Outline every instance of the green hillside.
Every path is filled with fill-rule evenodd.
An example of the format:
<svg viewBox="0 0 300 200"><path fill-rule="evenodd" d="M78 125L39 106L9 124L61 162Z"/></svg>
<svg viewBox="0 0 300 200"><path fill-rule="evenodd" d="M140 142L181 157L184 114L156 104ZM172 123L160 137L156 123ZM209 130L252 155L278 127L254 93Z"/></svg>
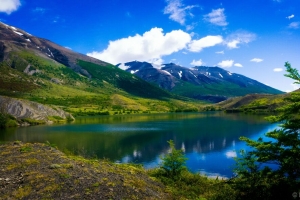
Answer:
<svg viewBox="0 0 300 200"><path fill-rule="evenodd" d="M105 66L81 60L77 60L77 64L90 74L91 78L82 75L52 59L46 57L32 51L24 50L20 48L21 50L9 52L6 59L0 63L0 95L26 99L44 104L56 105L61 106L65 110L77 115L112 114L120 114L154 112L166 112L180 110L198 110L203 103L198 101L192 101L188 99L175 96L164 90L144 81L137 77L114 66L109 64Z"/></svg>

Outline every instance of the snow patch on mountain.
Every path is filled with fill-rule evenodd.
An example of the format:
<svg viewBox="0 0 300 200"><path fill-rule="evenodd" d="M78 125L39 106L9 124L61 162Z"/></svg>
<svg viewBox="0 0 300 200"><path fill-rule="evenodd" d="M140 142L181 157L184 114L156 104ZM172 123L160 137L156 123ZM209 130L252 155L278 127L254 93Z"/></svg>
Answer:
<svg viewBox="0 0 300 200"><path fill-rule="evenodd" d="M140 70L134 70L136 71L132 70L131 69L131 74L134 74Z"/></svg>
<svg viewBox="0 0 300 200"><path fill-rule="evenodd" d="M162 72L163 72L171 76L172 76L172 74L165 70L162 70Z"/></svg>
<svg viewBox="0 0 300 200"><path fill-rule="evenodd" d="M24 35L24 34L17 31L12 31L15 33L21 36Z"/></svg>
<svg viewBox="0 0 300 200"><path fill-rule="evenodd" d="M223 78L222 74L219 73L219 75L222 79Z"/></svg>
<svg viewBox="0 0 300 200"><path fill-rule="evenodd" d="M179 72L178 73L181 80L182 77L182 71L181 71Z"/></svg>
<svg viewBox="0 0 300 200"><path fill-rule="evenodd" d="M189 72L196 78L198 77L190 71Z"/></svg>

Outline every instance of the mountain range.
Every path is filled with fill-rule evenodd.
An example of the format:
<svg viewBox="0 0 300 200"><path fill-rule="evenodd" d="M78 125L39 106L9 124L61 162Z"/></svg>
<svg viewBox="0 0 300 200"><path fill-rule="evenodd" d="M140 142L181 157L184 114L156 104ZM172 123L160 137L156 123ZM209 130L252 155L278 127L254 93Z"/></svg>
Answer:
<svg viewBox="0 0 300 200"><path fill-rule="evenodd" d="M277 94L282 92L241 75L232 73L217 67L200 67L186 68L172 63L159 66L144 62L133 61L115 66L111 64L73 51L48 40L34 36L21 29L5 24L0 22L0 95L33 101L43 104L59 106L65 110L75 115L108 114L120 114L150 112L195 111L200 110L203 105L208 102L218 102L230 97L239 96L251 93L262 93Z"/></svg>
<svg viewBox="0 0 300 200"><path fill-rule="evenodd" d="M179 95L200 100L206 100L214 102L218 102L226 99L230 97L241 96L248 94L255 93L277 94L281 94L282 92L278 90L242 75L230 72L221 68L217 67L196 66L191 68L180 66L173 63L160 65L155 65L150 63L134 61L129 63L118 64L117 66L129 72L138 76L144 80L155 84L159 87Z"/></svg>
<svg viewBox="0 0 300 200"><path fill-rule="evenodd" d="M187 98L176 95L145 81L137 76L120 69L113 65L73 51L45 39L34 36L21 29L0 22L0 95L22 99L25 99L44 104L60 106L71 113L80 115L89 114L116 114L150 112L167 112L177 110L198 110L203 103L194 101Z"/></svg>

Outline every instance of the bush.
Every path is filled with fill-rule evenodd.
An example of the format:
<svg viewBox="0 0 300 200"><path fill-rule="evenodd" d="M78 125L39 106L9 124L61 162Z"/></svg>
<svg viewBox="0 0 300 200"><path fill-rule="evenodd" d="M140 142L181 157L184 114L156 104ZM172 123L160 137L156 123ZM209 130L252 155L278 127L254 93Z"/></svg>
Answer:
<svg viewBox="0 0 300 200"><path fill-rule="evenodd" d="M17 123L15 118L12 116L8 114L0 113L0 128L15 127L19 124Z"/></svg>
<svg viewBox="0 0 300 200"><path fill-rule="evenodd" d="M168 141L168 142L170 146L170 153L166 155L166 156L162 158L162 164L161 169L163 169L165 173L168 177L175 178L179 175L180 175L182 171L186 169L185 165L187 158L186 159L183 152L181 149L179 150L176 149L173 141L172 140Z"/></svg>

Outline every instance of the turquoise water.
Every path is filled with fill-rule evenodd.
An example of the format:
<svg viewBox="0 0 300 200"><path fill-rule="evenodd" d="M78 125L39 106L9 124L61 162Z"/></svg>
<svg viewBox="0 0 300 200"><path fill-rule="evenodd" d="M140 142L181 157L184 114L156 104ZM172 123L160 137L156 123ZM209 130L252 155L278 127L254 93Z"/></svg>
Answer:
<svg viewBox="0 0 300 200"><path fill-rule="evenodd" d="M182 148L187 158L187 167L194 172L200 172L210 176L224 176L229 177L233 175L232 170L234 163L234 159L238 154L239 150L246 148L245 143L239 141L239 136L244 136L255 139L276 128L277 124L271 124L264 120L262 116L258 116L239 114L227 114L220 112L207 112L203 113L182 113L139 115L107 116L78 118L74 123L58 125L50 125L26 127L4 130L0 130L0 141L12 141L19 140L25 142L49 142L57 145L59 149L66 150L89 157L107 158L113 161L122 163L127 162L141 163L147 168L155 167L159 165L161 156L168 152L169 147L167 141L172 139L175 142L176 148Z"/></svg>

